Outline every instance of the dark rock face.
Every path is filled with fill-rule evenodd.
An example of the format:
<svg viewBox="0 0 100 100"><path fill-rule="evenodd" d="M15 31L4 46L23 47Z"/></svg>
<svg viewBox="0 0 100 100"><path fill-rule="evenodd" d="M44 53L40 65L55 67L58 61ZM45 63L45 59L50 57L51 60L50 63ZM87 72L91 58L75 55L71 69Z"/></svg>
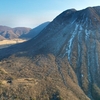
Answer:
<svg viewBox="0 0 100 100"><path fill-rule="evenodd" d="M61 78L65 87L70 87L72 92L73 90L75 94L75 86L77 87L76 89L82 89L80 90L84 92L87 97L83 99L83 95L77 99L75 100L89 100L89 98L92 100L100 100L100 73L100 24L100 7L88 7L88 8L78 11L77 11L73 9L67 10L62 13L53 20L45 29L41 31L41 33L34 38L22 44L17 45L10 47L11 48L1 50L0 53L2 53L0 59L3 59L4 57L8 57L13 54L15 54L15 58L14 59L17 57L28 57L28 59L33 59L33 63L37 59L37 61L40 60L35 57L38 55L40 55L39 57L44 54L48 60L49 59L48 54L52 54L55 58L54 62L56 62L57 66L57 70L59 73L58 78L61 74ZM40 63L36 63L34 66L39 66L39 64L40 64L42 67L43 63L41 63L42 59L41 59ZM4 50L6 52L11 50L13 52L11 52L4 54L3 55ZM69 80L72 79L74 83L71 83L67 80ZM56 94L53 94L51 98L55 98ZM53 62L52 61L49 60L49 63ZM47 66L51 66L48 63ZM74 73L73 75L69 73ZM74 95L77 95L78 91L77 93ZM45 58L44 56L43 59ZM67 99L70 100L72 99Z"/></svg>

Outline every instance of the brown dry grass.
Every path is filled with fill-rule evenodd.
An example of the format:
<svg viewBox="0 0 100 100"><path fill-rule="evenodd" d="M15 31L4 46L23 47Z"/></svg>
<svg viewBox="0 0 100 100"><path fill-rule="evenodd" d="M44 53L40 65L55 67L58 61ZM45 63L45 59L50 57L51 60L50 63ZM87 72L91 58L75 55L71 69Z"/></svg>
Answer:
<svg viewBox="0 0 100 100"><path fill-rule="evenodd" d="M4 40L0 41L0 45L6 45L19 43L26 41L27 40L19 39L13 39L11 40Z"/></svg>
<svg viewBox="0 0 100 100"><path fill-rule="evenodd" d="M0 64L2 70L2 68L5 69L1 71L6 72L6 73L1 74L6 77L0 77L1 81L0 82L1 83L0 88L0 95L1 95L0 99L3 100L9 99L10 100L48 100L52 100L55 98L58 100L89 100L89 99L84 93L78 85L77 79L75 74L73 70L67 61L67 59L66 58L62 59L57 58L54 56L50 54L48 55L39 55L35 57L33 58L35 59L31 59L24 57L15 57L14 56L9 58L9 60L2 60ZM11 83L8 82L8 80L11 80ZM61 67L59 70L59 66ZM8 76L10 77L7 77Z"/></svg>

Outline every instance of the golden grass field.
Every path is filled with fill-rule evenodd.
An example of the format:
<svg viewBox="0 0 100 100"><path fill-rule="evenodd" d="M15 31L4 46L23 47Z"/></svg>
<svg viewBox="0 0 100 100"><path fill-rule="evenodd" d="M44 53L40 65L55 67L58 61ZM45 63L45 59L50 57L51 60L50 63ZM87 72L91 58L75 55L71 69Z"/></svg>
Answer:
<svg viewBox="0 0 100 100"><path fill-rule="evenodd" d="M11 45L23 42L27 41L23 39L13 39L11 40L4 40L0 41L0 49L3 48L7 47Z"/></svg>

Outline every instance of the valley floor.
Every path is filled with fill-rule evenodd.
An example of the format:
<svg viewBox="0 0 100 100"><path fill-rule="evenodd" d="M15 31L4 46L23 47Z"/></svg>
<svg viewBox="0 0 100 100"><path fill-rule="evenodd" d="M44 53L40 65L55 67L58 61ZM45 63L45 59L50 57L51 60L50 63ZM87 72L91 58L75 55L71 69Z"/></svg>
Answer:
<svg viewBox="0 0 100 100"><path fill-rule="evenodd" d="M14 44L21 43L27 41L24 39L13 39L11 40L4 40L0 41L0 49L8 47Z"/></svg>

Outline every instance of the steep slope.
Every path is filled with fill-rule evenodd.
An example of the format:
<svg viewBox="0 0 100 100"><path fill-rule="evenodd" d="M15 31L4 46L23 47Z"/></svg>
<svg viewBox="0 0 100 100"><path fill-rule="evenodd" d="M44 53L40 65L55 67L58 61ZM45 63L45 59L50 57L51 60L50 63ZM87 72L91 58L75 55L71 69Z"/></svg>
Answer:
<svg viewBox="0 0 100 100"><path fill-rule="evenodd" d="M30 31L28 34L23 34L19 37L21 38L30 39L34 37L40 33L50 22L46 22L41 24L40 25L35 28L34 28L31 30Z"/></svg>
<svg viewBox="0 0 100 100"><path fill-rule="evenodd" d="M100 8L99 6L97 7L89 7L85 9L78 11L74 9L70 9L65 11L59 15L38 35L34 38L24 43L15 45L8 48L9 49L4 49L0 50L1 67L7 70L7 72L11 72L13 77L15 77L14 81L14 83L16 79L23 78L30 78L37 79L38 83L36 86L38 89L34 87L33 86L31 91L37 92L34 96L36 100L62 100L60 99L69 100L100 100L100 67L100 47L100 40L99 42L100 34ZM26 98L29 100L29 97L33 98L32 93L26 92L28 93ZM16 87L16 91L15 95L17 95L18 91L18 84L17 83ZM21 97L23 98L19 97L17 98L25 99L23 96ZM12 88L15 83L9 88L13 89ZM27 87L25 91L28 91ZM47 91L49 87L50 91ZM7 90L9 94L9 92L11 90ZM23 95L27 93L23 93L21 94ZM3 95L2 98L6 98ZM40 92L38 90L39 88Z"/></svg>

